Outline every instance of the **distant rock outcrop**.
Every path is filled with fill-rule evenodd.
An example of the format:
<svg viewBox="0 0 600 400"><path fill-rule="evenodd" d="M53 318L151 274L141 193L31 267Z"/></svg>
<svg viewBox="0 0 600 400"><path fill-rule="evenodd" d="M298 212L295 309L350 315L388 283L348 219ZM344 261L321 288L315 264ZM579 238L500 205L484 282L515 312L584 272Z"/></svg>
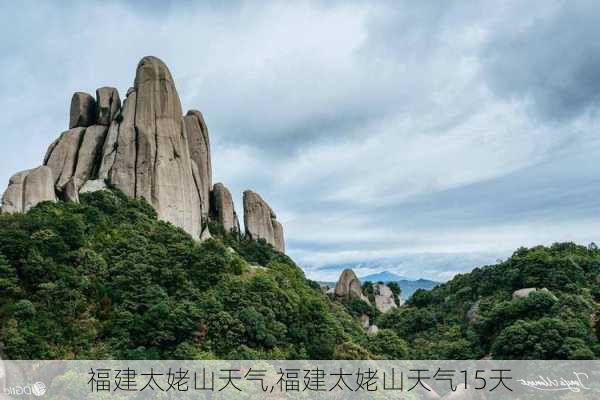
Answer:
<svg viewBox="0 0 600 400"><path fill-rule="evenodd" d="M539 293L543 293L549 296L555 301L559 300L558 299L549 289L545 288L538 289L536 288L523 288L525 289L520 289L513 292L512 299L524 299L528 297L533 293L535 292Z"/></svg>
<svg viewBox="0 0 600 400"><path fill-rule="evenodd" d="M382 313L384 313L392 309L397 307L394 294L390 288L385 284L380 283L375 285L374 286L375 307Z"/></svg>
<svg viewBox="0 0 600 400"><path fill-rule="evenodd" d="M369 326L367 331L369 335L376 335L379 331L379 329L377 325L373 324L374 325Z"/></svg>
<svg viewBox="0 0 600 400"><path fill-rule="evenodd" d="M23 171L16 174L10 178L9 185L2 198L2 211L8 213L15 213L26 212L33 207L43 201L56 201L54 186L54 181L51 168L42 166L34 169Z"/></svg>
<svg viewBox="0 0 600 400"><path fill-rule="evenodd" d="M272 245L279 251L284 252L285 248L283 237L283 228L276 219L276 215L268 204L256 193L250 190L243 192L244 219L244 223L247 235L254 240L263 239L268 243Z"/></svg>
<svg viewBox="0 0 600 400"><path fill-rule="evenodd" d="M2 199L3 212L24 212L41 201L59 199L78 202L80 193L106 189L107 185L116 187L132 198L143 198L154 207L159 218L180 227L197 239L206 240L211 237L208 227L208 219L213 218L222 224L227 231L241 230L230 191L220 183L212 187L212 172L209 133L201 111L191 110L184 116L173 78L167 66L158 58L150 56L142 59L138 64L133 87L129 89L122 104L118 90L109 86L96 89L96 99L86 92L76 92L71 99L68 129L48 147L42 167L14 175ZM244 193L244 216L247 220L246 233L252 239L264 239L278 250L284 252L283 228L268 205L254 192Z"/></svg>
<svg viewBox="0 0 600 400"><path fill-rule="evenodd" d="M212 218L224 226L222 227L228 232L235 231L239 232L240 230L239 221L235 210L231 192L221 183L215 183L211 192Z"/></svg>
<svg viewBox="0 0 600 400"><path fill-rule="evenodd" d="M468 322L474 325L478 325L480 321L480 309L481 299L478 299L469 309L466 314L466 318Z"/></svg>
<svg viewBox="0 0 600 400"><path fill-rule="evenodd" d="M352 269L345 269L340 276L336 285L334 291L336 298L340 299L353 297L361 299L366 302L369 303L368 299L363 295L362 290L362 286L360 281Z"/></svg>
<svg viewBox="0 0 600 400"><path fill-rule="evenodd" d="M368 329L370 326L370 319L368 315L364 314L363 313L360 317L361 326L365 329Z"/></svg>
<svg viewBox="0 0 600 400"><path fill-rule="evenodd" d="M513 299L524 298L528 297L531 293L535 292L538 290L535 288L524 288L522 289L521 289L514 291L512 297Z"/></svg>

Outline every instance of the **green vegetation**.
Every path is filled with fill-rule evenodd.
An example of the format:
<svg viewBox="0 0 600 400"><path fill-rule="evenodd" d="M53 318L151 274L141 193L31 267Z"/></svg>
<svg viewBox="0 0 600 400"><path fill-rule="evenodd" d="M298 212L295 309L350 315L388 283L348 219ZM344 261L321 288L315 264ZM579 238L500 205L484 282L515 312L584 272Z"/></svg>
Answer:
<svg viewBox="0 0 600 400"><path fill-rule="evenodd" d="M429 291L419 290L411 298L406 306L381 316L377 322L380 328L390 329L409 342L409 357L417 359L476 359L488 356L498 359L583 359L600 357L600 348L598 341L600 326L597 322L600 316L600 252L595 245L583 247L568 242L547 247L521 248L511 258L496 265L475 269ZM512 299L514 290L530 287L541 289L525 298Z"/></svg>
<svg viewBox="0 0 600 400"><path fill-rule="evenodd" d="M358 322L341 307L323 295L317 285L305 279L302 271L287 257L277 252L263 241L257 242L226 234L213 224L215 239L200 244L176 227L157 220L154 210L145 202L127 199L122 193L103 191L81 196L81 204L59 202L40 204L25 215L0 215L0 297L1 349L11 359L85 359L122 358L126 359L279 358L333 358L350 344L363 354L367 351L357 343L365 341L365 335Z"/></svg>
<svg viewBox="0 0 600 400"><path fill-rule="evenodd" d="M357 298L340 303L331 300L288 258L263 241L250 241L239 235L225 233L217 223L209 225L214 238L203 243L192 240L183 230L157 220L154 210L143 201L131 200L116 190L81 195L81 203L42 203L24 215L0 215L0 353L11 359L205 359L216 358L247 359L412 358L417 359L538 358L599 358L600 280L600 249L567 244L518 250L509 260L459 276L431 291L418 290L406 305L383 315ZM366 313L381 329L369 337L360 326L359 317ZM543 288L523 299L512 299L514 290L530 287ZM365 284L366 296L373 297L373 285Z"/></svg>

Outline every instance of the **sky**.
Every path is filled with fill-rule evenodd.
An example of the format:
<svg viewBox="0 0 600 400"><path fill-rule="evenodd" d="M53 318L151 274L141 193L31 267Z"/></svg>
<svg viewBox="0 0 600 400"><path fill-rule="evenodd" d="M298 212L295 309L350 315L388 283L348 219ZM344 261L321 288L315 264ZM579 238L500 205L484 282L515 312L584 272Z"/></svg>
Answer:
<svg viewBox="0 0 600 400"><path fill-rule="evenodd" d="M287 251L311 279L336 280L342 267L353 266L359 276L386 270L405 276L442 280L510 256L516 248L569 240L582 244L600 241L600 30L600 3L593 1L509 1L500 2L422 1L174 2L158 1L46 2L0 2L0 191L14 172L39 165L48 145L67 127L70 97L75 90L92 93L100 86L115 86L123 96L133 82L137 62L149 54L164 59L172 72L184 109L198 109L204 113L211 137L214 182L224 182L231 190L241 215L241 191L252 188L268 201L284 225Z"/></svg>

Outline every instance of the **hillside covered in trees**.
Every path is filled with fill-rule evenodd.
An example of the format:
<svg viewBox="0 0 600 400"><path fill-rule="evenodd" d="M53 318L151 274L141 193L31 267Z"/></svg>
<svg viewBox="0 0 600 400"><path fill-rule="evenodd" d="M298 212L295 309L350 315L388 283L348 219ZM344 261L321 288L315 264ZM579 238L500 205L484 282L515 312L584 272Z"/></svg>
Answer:
<svg viewBox="0 0 600 400"><path fill-rule="evenodd" d="M216 222L209 225L213 238L200 243L180 228L158 220L153 208L141 200L131 200L117 190L105 190L81 195L80 202L43 202L24 214L0 214L0 351L3 357L14 359L239 359L262 358L283 359L446 358L600 358L597 321L600 298L600 252L595 246L585 247L568 244L518 250L511 258L499 264L474 270L430 291L417 291L406 305L381 315L354 300L345 303L332 300L288 258L263 240L255 241L227 231ZM364 312L370 313L380 328L376 334L367 334L357 318ZM513 291L527 287L546 288L519 299L512 299Z"/></svg>
<svg viewBox="0 0 600 400"><path fill-rule="evenodd" d="M377 323L382 328L391 330L410 343L409 357L419 359L476 359L487 357L498 359L583 359L600 358L600 346L598 340L600 332L600 250L593 244L587 247L565 242L548 247L520 248L508 259L495 265L475 269L429 291L419 290L412 296L407 306L381 316ZM525 296L517 296L512 293L523 288L538 288Z"/></svg>

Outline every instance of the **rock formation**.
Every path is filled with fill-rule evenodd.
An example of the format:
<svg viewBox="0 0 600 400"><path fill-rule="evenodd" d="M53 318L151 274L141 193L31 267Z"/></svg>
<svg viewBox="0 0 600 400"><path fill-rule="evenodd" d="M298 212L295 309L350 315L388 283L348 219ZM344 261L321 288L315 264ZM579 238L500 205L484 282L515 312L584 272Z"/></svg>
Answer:
<svg viewBox="0 0 600 400"><path fill-rule="evenodd" d="M76 127L62 133L58 139L50 145L44 159L44 164L52 170L53 175L57 192L62 193L64 187L72 177L76 168L77 164L78 151L85 129L81 127Z"/></svg>
<svg viewBox="0 0 600 400"><path fill-rule="evenodd" d="M535 288L522 288L524 289L520 289L513 292L512 297L514 299L524 298L528 297L531 293L535 292L538 290Z"/></svg>
<svg viewBox="0 0 600 400"><path fill-rule="evenodd" d="M374 325L369 326L367 333L370 335L374 335L378 333L379 331L379 329L377 325L373 324Z"/></svg>
<svg viewBox="0 0 600 400"><path fill-rule="evenodd" d="M374 284L375 302L375 306L382 314L392 309L397 307L395 300L395 296L391 289L387 285L383 284Z"/></svg>
<svg viewBox="0 0 600 400"><path fill-rule="evenodd" d="M360 281L355 274L352 269L345 269L342 273L336 285L334 293L336 298L340 299L349 298L355 297L361 299L366 302L369 303L368 299L363 295L362 290L362 286Z"/></svg>
<svg viewBox="0 0 600 400"><path fill-rule="evenodd" d="M105 184L104 180L96 179L98 180L88 180L79 190L79 194L85 193L89 193L107 189L106 182Z"/></svg>
<svg viewBox="0 0 600 400"><path fill-rule="evenodd" d="M180 227L197 239L206 240L211 237L207 222L209 218L214 218L230 231L240 229L231 194L223 184L212 185L212 173L209 134L204 118L199 111L191 110L184 116L173 78L167 66L158 58L150 56L142 59L138 64L133 87L129 89L122 104L118 90L109 86L96 89L96 99L84 92L77 92L72 96L69 117L69 129L62 133L48 148L41 167L13 175L2 199L3 212L24 212L41 201L59 199L78 202L81 193L106 189L108 183L133 198L143 198L154 207L159 218ZM284 251L283 229L269 206L255 192L244 193L244 213L247 235L252 239L264 239L280 251Z"/></svg>
<svg viewBox="0 0 600 400"><path fill-rule="evenodd" d="M533 292L543 293L548 295L555 300L559 300L557 298L549 289L545 288L538 289L536 288L524 288L514 291L512 295L512 299L523 299L529 297Z"/></svg>
<svg viewBox="0 0 600 400"><path fill-rule="evenodd" d="M231 192L221 183L215 183L211 192L211 209L212 217L218 222L223 225L224 229L229 232L232 231L240 231L239 221L235 210Z"/></svg>
<svg viewBox="0 0 600 400"><path fill-rule="evenodd" d="M481 299L478 299L469 309L466 314L466 318L468 322L474 325L478 325L480 321L480 309Z"/></svg>
<svg viewBox="0 0 600 400"><path fill-rule="evenodd" d="M26 212L39 203L45 201L56 201L54 186L54 181L51 168L42 166L34 169L20 172L10 178L9 185L2 198L2 211L7 213Z"/></svg>
<svg viewBox="0 0 600 400"><path fill-rule="evenodd" d="M210 150L210 145L207 126L204 121L203 115L198 111L194 110L189 110L184 118L184 126L186 131L191 160L195 163L198 171L198 180L197 184L200 189L200 196L202 204L202 208L203 216L206 217L209 212L209 199L212 182L212 172Z"/></svg>
<svg viewBox="0 0 600 400"><path fill-rule="evenodd" d="M284 252L285 248L283 237L283 229L281 225L276 219L276 215L268 204L256 193L250 190L243 192L244 222L246 233L253 240L263 239L268 243L272 245L279 251Z"/></svg>
<svg viewBox="0 0 600 400"><path fill-rule="evenodd" d="M285 252L285 243L284 239L283 226L276 219L272 219L274 238L274 247L280 251L281 252Z"/></svg>
<svg viewBox="0 0 600 400"><path fill-rule="evenodd" d="M82 92L75 92L72 98L70 109L70 114L69 129L77 127L86 127L95 123L96 117L96 101L90 94Z"/></svg>
<svg viewBox="0 0 600 400"><path fill-rule="evenodd" d="M109 126L112 121L121 107L121 103L118 91L116 88L108 87L103 87L96 90L96 105L97 109L96 122L99 125Z"/></svg>
<svg viewBox="0 0 600 400"><path fill-rule="evenodd" d="M360 321L361 325L364 329L368 329L370 326L370 319L368 315L364 314L363 313L360 317Z"/></svg>
<svg viewBox="0 0 600 400"><path fill-rule="evenodd" d="M100 168L100 178L106 177L113 185L132 197L143 198L153 206L160 218L184 229L197 239L202 231L200 192L197 183L199 177L194 176L188 144L182 122L181 104L170 72L162 61L154 57L145 57L138 64L133 91L130 91L123 108L122 115L112 121L107 139L103 146L102 161Z"/></svg>

